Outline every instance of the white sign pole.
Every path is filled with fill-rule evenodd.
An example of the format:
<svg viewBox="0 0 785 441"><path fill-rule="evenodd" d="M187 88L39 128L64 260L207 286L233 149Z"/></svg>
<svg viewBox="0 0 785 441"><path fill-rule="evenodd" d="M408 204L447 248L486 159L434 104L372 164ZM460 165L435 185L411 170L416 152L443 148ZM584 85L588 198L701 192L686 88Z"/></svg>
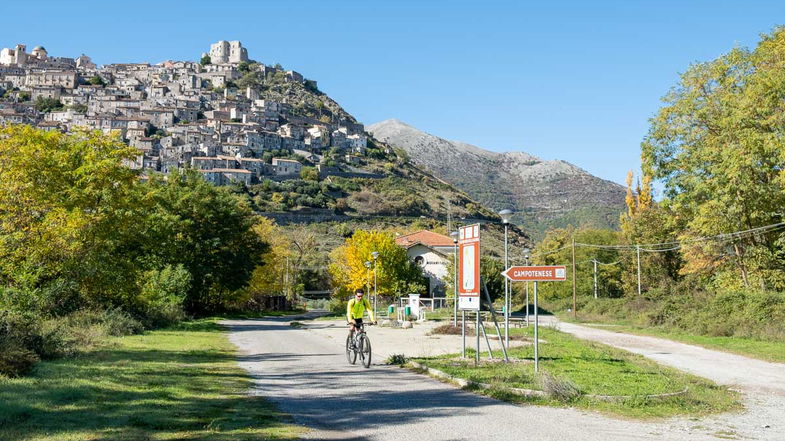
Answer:
<svg viewBox="0 0 785 441"><path fill-rule="evenodd" d="M534 347L534 368L536 374L538 371L538 321L538 283L536 280L534 283Z"/></svg>
<svg viewBox="0 0 785 441"><path fill-rule="evenodd" d="M476 346L475 361L475 365L479 365L480 351L480 311L481 310L477 309L476 314Z"/></svg>
<svg viewBox="0 0 785 441"><path fill-rule="evenodd" d="M462 358L466 359L466 315L465 310L461 310L461 314L462 342Z"/></svg>

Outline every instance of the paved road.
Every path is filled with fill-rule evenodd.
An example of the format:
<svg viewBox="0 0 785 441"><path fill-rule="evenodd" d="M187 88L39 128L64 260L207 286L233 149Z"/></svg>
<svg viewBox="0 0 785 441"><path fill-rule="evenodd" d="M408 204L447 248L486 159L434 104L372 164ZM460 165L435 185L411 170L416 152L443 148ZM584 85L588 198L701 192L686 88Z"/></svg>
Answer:
<svg viewBox="0 0 785 441"><path fill-rule="evenodd" d="M674 419L656 423L644 423L612 419L591 412L535 406L518 406L475 395L400 368L375 364L369 370L346 363L341 340L335 337L337 324L314 322L306 328L293 328L288 325L291 318L272 318L259 320L225 321L231 331L230 338L241 350L240 364L252 374L257 384L256 392L272 400L284 411L293 415L296 422L313 429L306 437L310 439L395 441L418 440L448 441L463 440L603 440L716 440L713 434L722 431L737 432L734 422L745 415L730 416L730 420L716 419L708 421ZM785 439L771 430L761 428L753 433L745 430L742 439Z"/></svg>

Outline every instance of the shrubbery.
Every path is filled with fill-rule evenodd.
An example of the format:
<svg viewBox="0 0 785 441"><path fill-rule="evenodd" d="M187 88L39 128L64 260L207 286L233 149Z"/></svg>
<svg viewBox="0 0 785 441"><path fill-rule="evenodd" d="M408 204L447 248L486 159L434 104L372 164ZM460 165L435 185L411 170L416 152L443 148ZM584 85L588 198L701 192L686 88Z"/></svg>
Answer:
<svg viewBox="0 0 785 441"><path fill-rule="evenodd" d="M72 355L79 351L99 344L108 336L127 335L140 332L143 328L141 323L118 308L108 310L80 310L62 317L50 317L30 312L22 312L6 310L0 311L0 373L9 376L19 376L28 373L37 361Z"/></svg>
<svg viewBox="0 0 785 441"><path fill-rule="evenodd" d="M699 335L735 337L747 337L760 340L781 341L785 336L785 297L782 293L763 291L734 291L714 293L698 289L684 289L689 283L683 283L653 289L642 297L608 298L578 297L578 314L585 319L606 319L629 322L634 325L648 327L660 327ZM547 307L564 311L572 307L572 298L566 298L547 302Z"/></svg>

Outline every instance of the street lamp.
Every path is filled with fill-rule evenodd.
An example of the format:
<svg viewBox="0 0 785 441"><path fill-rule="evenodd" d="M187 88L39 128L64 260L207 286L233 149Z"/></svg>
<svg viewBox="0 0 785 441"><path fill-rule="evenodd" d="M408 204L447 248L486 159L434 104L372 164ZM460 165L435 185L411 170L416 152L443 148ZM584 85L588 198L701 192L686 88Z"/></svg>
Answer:
<svg viewBox="0 0 785 441"><path fill-rule="evenodd" d="M457 328L458 293L457 285L458 281L458 270L457 247L458 238L459 234L458 231L453 231L449 233L449 234L453 241L454 247L454 258L453 269L454 275L453 279L454 295L454 303L453 326Z"/></svg>
<svg viewBox="0 0 785 441"><path fill-rule="evenodd" d="M364 264L367 270L366 273L366 287L367 291L370 291L370 269L371 265L370 261L365 261Z"/></svg>
<svg viewBox="0 0 785 441"><path fill-rule="evenodd" d="M378 296L377 291L377 270L376 270L378 255L379 257L379 252L375 251L371 253L373 260L374 282L374 318L376 318L377 310L377 300Z"/></svg>
<svg viewBox="0 0 785 441"><path fill-rule="evenodd" d="M526 325L528 328L529 322L529 297L528 282L525 282L525 292L526 314ZM527 267L529 264L529 254L528 254L530 250L526 248L523 250L525 254L524 256L525 264Z"/></svg>
<svg viewBox="0 0 785 441"><path fill-rule="evenodd" d="M501 216L504 227L504 269L506 270L508 267L508 227L512 213L514 213L509 209L504 209L497 213ZM505 329L505 346L509 349L509 326L510 304L509 285L509 281L505 276L504 281L505 307L504 306Z"/></svg>

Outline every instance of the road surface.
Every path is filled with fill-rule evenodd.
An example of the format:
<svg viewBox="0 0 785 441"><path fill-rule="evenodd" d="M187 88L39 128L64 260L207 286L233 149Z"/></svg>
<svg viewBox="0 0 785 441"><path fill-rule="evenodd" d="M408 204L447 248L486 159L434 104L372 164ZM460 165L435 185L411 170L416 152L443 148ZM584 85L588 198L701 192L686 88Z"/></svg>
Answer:
<svg viewBox="0 0 785 441"><path fill-rule="evenodd" d="M396 441L419 440L447 441L466 440L620 440L717 440L716 434L736 434L742 439L784 440L785 434L780 426L784 412L763 415L746 413L718 416L697 420L674 419L658 422L638 422L610 418L595 413L571 409L513 405L470 393L400 368L379 364L385 360L376 360L370 369L348 365L342 345L346 330L340 322L310 322L303 328L289 327L290 317L223 322L230 328L230 340L241 349L240 364L254 376L257 388L255 392L268 398L294 417L296 422L312 429L305 439ZM371 328L369 332L372 342L384 345L412 346L412 335L406 330L388 330L384 336L381 328ZM783 404L782 397L776 396L773 404ZM416 350L426 352L432 349L420 345ZM435 341L433 346L443 346L446 341ZM397 335L398 343L390 340Z"/></svg>

